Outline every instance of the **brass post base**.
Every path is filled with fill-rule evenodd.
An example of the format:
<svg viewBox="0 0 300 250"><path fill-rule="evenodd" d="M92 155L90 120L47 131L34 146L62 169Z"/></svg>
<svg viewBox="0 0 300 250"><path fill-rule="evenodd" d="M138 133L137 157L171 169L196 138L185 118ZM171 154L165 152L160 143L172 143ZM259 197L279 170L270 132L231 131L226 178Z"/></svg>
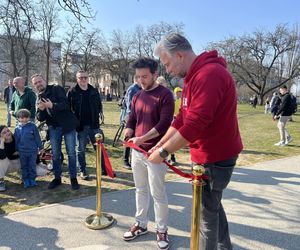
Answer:
<svg viewBox="0 0 300 250"><path fill-rule="evenodd" d="M101 213L101 216L97 216L96 214L90 215L90 216L86 218L85 225L89 228L94 230L98 230L103 229L110 226L115 221L113 217L110 215L106 213Z"/></svg>

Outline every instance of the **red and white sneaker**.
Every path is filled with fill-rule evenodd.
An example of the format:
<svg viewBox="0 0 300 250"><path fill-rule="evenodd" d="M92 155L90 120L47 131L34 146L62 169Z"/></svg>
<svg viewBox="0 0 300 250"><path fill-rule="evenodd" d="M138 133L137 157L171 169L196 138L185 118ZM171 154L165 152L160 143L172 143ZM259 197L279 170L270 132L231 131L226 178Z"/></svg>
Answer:
<svg viewBox="0 0 300 250"><path fill-rule="evenodd" d="M123 236L123 240L128 241L132 240L141 235L143 235L147 233L148 233L148 232L147 228L143 228L139 226L139 223L135 223L129 230L130 231L125 232Z"/></svg>
<svg viewBox="0 0 300 250"><path fill-rule="evenodd" d="M165 249L163 250L169 249L169 242L167 230L165 233L162 233L158 231L156 232L157 234L157 245L158 249Z"/></svg>

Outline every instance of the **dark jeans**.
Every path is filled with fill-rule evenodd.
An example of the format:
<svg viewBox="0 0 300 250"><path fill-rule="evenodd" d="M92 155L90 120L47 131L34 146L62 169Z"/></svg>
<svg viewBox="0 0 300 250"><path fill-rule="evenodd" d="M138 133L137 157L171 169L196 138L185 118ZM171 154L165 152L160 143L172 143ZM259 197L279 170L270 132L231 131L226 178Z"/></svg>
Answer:
<svg viewBox="0 0 300 250"><path fill-rule="evenodd" d="M74 130L71 131L63 134L62 129L61 127L57 127L49 126L49 130L50 142L52 150L52 155L53 167L55 178L61 178L61 152L62 140L62 136L64 136L64 139L67 153L68 157L68 166L69 174L70 178L76 178L76 153L75 149L76 139L76 131Z"/></svg>
<svg viewBox="0 0 300 250"><path fill-rule="evenodd" d="M20 161L22 173L22 180L31 179L35 179L36 177L36 164L37 152L25 153L20 152Z"/></svg>
<svg viewBox="0 0 300 250"><path fill-rule="evenodd" d="M85 154L87 142L87 138L89 138L93 146L94 150L96 149L95 144L96 142L95 135L101 131L98 129L93 129L89 126L84 126L83 130L77 133L78 145L78 161L81 173L86 171L86 163ZM103 153L101 153L101 162L102 172L103 174L107 174L106 171Z"/></svg>
<svg viewBox="0 0 300 250"><path fill-rule="evenodd" d="M235 157L228 160L204 165L210 176L210 179L207 184L203 187L202 206L201 216L200 233L200 244L199 249L212 250L231 250L232 246L229 233L227 218L221 202L223 190L225 189L230 181L232 175L233 169L236 163L237 157Z"/></svg>

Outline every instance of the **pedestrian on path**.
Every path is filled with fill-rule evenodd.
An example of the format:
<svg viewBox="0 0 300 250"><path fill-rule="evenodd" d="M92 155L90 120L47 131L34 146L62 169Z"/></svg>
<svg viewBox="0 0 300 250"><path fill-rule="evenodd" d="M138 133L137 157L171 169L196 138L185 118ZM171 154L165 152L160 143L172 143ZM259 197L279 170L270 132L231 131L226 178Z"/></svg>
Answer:
<svg viewBox="0 0 300 250"><path fill-rule="evenodd" d="M276 146L284 146L291 142L293 140L286 128L286 124L287 122L291 117L293 113L293 108L291 95L289 93L286 85L283 85L279 90L281 98L281 102L278 110L275 116L274 115L274 120L278 118L279 118L277 125L280 135L280 140L279 142L274 144Z"/></svg>

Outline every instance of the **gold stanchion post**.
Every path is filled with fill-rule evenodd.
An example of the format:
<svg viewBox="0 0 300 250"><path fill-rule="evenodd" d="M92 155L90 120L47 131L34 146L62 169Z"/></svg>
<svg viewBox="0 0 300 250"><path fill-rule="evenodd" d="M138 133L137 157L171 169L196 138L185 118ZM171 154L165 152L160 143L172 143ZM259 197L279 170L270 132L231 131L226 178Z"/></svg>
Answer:
<svg viewBox="0 0 300 250"><path fill-rule="evenodd" d="M204 184L202 180L203 179L199 179L195 178L192 183L193 187L192 198L192 215L191 228L191 232L190 249L193 250L199 250L199 237L200 219L200 214L202 198L202 188ZM203 166L199 165L194 165L192 169L192 172L194 176L198 177L202 176L205 172L205 168Z"/></svg>
<svg viewBox="0 0 300 250"><path fill-rule="evenodd" d="M96 230L101 229L103 229L109 226L114 222L114 218L110 215L106 213L102 213L101 210L101 177L102 173L101 166L101 148L100 144L102 140L102 136L100 134L96 134L95 136L96 140L96 176L97 180L96 187L96 214L93 214L86 218L85 223L85 224L88 228Z"/></svg>

